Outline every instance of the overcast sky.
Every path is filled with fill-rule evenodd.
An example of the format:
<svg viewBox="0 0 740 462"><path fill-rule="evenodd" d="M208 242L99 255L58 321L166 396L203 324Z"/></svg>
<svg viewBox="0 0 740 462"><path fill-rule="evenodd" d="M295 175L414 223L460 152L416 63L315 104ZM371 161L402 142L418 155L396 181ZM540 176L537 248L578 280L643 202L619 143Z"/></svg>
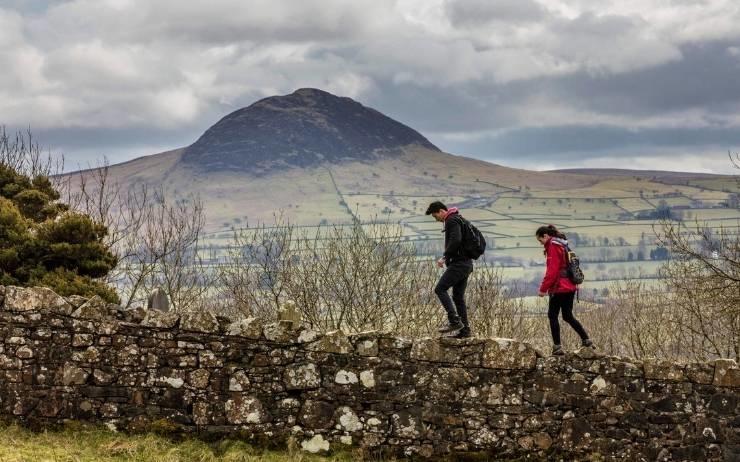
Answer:
<svg viewBox="0 0 740 462"><path fill-rule="evenodd" d="M0 123L12 130L30 126L40 143L65 156L68 169L107 156L113 163L191 144L207 128L228 113L264 97L289 93L301 87L315 87L353 98L415 128L443 150L511 166L538 169L578 167L648 168L712 172L731 172L726 152L740 150L740 3L736 0L213 0L76 0L70 1L0 0Z"/></svg>

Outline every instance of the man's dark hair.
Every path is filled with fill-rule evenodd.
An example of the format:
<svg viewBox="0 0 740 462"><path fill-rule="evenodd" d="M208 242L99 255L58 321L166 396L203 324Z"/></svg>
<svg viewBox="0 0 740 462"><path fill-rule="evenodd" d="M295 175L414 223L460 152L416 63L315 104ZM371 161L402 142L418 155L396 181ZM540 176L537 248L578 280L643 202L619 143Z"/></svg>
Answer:
<svg viewBox="0 0 740 462"><path fill-rule="evenodd" d="M441 202L440 201L436 201L431 203L426 211L426 215L430 215L430 214L438 212L441 210L448 210L446 206Z"/></svg>

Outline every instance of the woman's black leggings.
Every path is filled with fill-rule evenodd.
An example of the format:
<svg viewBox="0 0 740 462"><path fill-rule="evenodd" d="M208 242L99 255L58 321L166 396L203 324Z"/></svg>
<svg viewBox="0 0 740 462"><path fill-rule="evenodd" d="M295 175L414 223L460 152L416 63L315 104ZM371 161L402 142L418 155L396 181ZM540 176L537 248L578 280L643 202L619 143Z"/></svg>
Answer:
<svg viewBox="0 0 740 462"><path fill-rule="evenodd" d="M560 328L558 320L558 315L562 308L562 318L567 323L576 331L582 340L589 338L584 328L573 315L573 306L575 292L568 293L558 293L550 295L548 315L554 345L560 345Z"/></svg>

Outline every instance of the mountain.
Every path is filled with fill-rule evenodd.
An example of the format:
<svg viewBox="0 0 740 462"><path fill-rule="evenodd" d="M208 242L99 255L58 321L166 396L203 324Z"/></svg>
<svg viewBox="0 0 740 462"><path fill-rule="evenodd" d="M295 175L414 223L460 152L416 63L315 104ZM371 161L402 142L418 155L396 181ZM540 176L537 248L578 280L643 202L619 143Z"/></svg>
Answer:
<svg viewBox="0 0 740 462"><path fill-rule="evenodd" d="M416 131L390 118L347 97L339 97L318 89L302 88L289 95L269 97L229 114L210 128L193 144L185 149L182 159L183 164L205 171L237 171L261 173L293 167L303 168L316 166L326 162L369 161L398 156L408 147L416 146L435 151L440 150Z"/></svg>
<svg viewBox="0 0 740 462"><path fill-rule="evenodd" d="M277 213L296 225L313 226L322 223L350 223L357 218L406 222L410 240L426 234L438 238L438 226L423 215L429 202L436 200L462 207L469 219L489 221L487 231L498 230L498 242L522 238L521 245L531 244L532 229L545 222L567 225L566 217L575 217L573 224L591 224L605 206L604 219L611 220L623 213L635 213L654 207L641 196L675 194L678 189L688 197L669 199L677 205L726 200L725 190L735 187L725 179L692 174L679 188L635 171L633 179L627 171L540 172L517 169L442 152L415 130L357 102L316 89L302 89L286 96L269 97L226 116L210 128L192 145L110 166L108 179L126 189L142 184L163 188L175 200L198 194L206 211L206 231L218 233L247 225L272 222ZM85 171L69 175L94 177L93 172ZM619 205L608 199L619 198Z"/></svg>

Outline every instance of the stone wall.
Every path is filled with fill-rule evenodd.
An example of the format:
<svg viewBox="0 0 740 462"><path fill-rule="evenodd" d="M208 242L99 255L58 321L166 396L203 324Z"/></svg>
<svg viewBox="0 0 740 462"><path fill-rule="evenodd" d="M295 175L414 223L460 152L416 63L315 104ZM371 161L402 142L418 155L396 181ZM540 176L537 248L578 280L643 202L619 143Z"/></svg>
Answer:
<svg viewBox="0 0 740 462"><path fill-rule="evenodd" d="M278 442L292 436L307 450L315 451L348 445L427 457L450 453L485 452L498 458L544 459L557 456L570 460L600 455L606 460L738 460L740 456L740 371L733 360L687 365L613 357L597 357L592 350L581 350L562 357L543 357L528 344L504 339L423 339L411 341L374 332L349 336L335 331L324 335L305 329L293 329L290 322L261 326L251 319L234 322L207 314L183 315L138 309L123 311L98 299L62 298L47 289L0 288L0 413L32 426L46 427L71 418L100 423L116 429L133 431L161 428L210 436L227 435Z"/></svg>

